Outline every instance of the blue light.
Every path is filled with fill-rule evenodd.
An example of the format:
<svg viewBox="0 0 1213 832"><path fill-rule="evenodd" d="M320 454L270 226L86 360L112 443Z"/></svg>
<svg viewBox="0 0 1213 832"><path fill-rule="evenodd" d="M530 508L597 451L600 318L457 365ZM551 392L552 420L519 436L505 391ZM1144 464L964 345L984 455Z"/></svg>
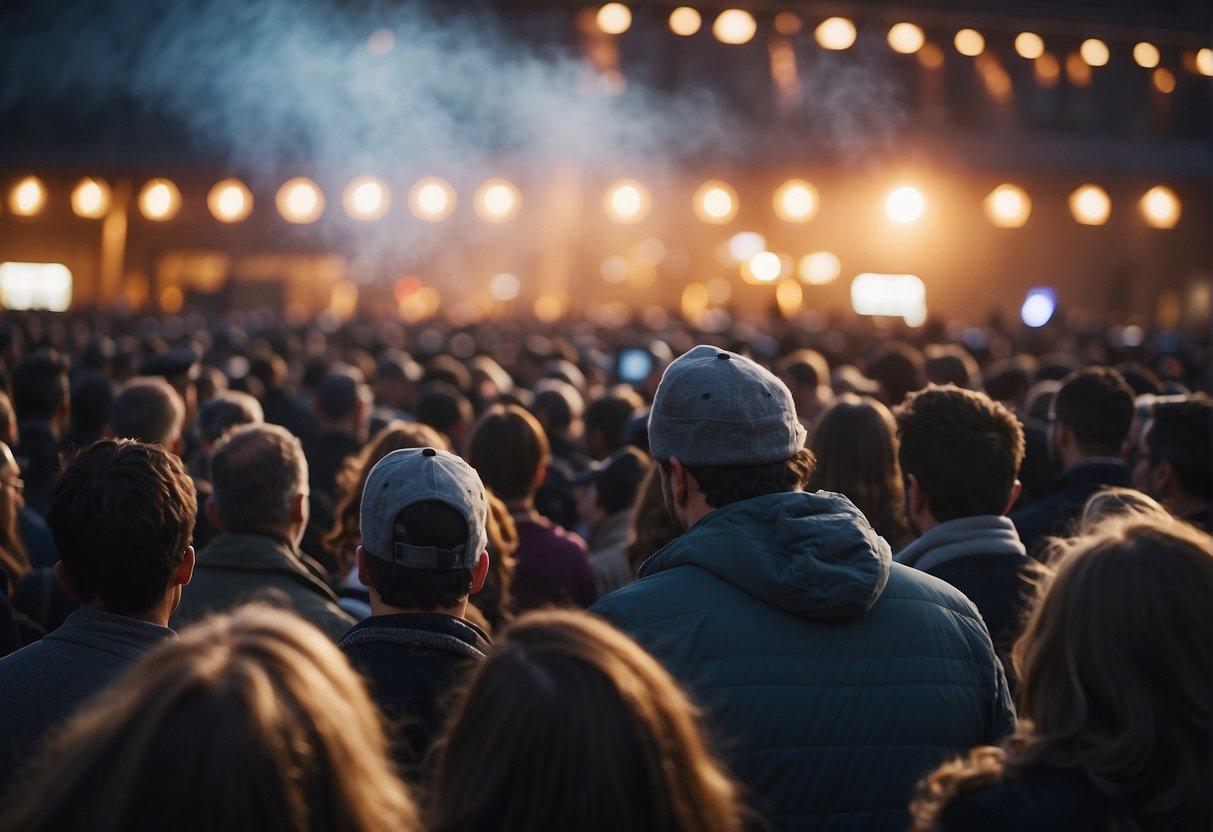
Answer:
<svg viewBox="0 0 1213 832"><path fill-rule="evenodd" d="M1033 288L1028 293L1021 310L1021 316L1024 324L1033 328L1044 326L1053 316L1056 306L1056 292L1051 288Z"/></svg>

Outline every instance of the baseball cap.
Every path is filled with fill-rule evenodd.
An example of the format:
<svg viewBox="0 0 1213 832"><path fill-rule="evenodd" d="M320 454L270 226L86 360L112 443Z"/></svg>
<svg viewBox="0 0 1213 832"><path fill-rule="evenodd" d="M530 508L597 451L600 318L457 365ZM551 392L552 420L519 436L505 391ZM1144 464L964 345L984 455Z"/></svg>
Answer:
<svg viewBox="0 0 1213 832"><path fill-rule="evenodd" d="M655 396L649 418L649 442L653 457L663 462L674 456L687 466L750 466L774 463L792 458L804 446L806 433L796 416L795 406L788 388L772 373L745 356L710 346L700 344L671 363L664 373Z"/></svg>
<svg viewBox="0 0 1213 832"><path fill-rule="evenodd" d="M593 483L603 506L608 512L620 511L630 506L634 499L637 488L649 469L650 457L641 450L633 446L625 446L602 462L592 466L574 478L573 484L577 485Z"/></svg>
<svg viewBox="0 0 1213 832"><path fill-rule="evenodd" d="M409 568L434 570L471 569L487 546L487 499L482 481L476 471L461 458L448 452L431 448L393 450L373 467L367 479L360 508L360 521L364 551L375 558ZM395 518L401 510L414 504L429 501L441 502L458 511L468 525L467 541L451 550L403 543L392 538Z"/></svg>

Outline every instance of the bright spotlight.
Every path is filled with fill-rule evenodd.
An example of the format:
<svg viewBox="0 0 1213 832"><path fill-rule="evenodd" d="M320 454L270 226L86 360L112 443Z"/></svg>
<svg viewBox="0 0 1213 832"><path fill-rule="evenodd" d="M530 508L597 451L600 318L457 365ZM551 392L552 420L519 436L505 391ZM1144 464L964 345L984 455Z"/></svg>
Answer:
<svg viewBox="0 0 1213 832"><path fill-rule="evenodd" d="M647 216L650 206L650 198L648 190L640 183L630 178L615 183L607 190L604 206L606 213L613 221L626 224L638 223Z"/></svg>
<svg viewBox="0 0 1213 832"><path fill-rule="evenodd" d="M343 192L342 199L343 208L350 217L357 220L368 221L378 220L386 214L390 206L390 191L384 182L372 176L360 176L349 182Z"/></svg>
<svg viewBox="0 0 1213 832"><path fill-rule="evenodd" d="M1079 53L1083 60L1091 67L1100 67L1104 66L1108 63L1110 55L1107 45L1101 40L1095 38L1091 38L1084 41L1080 46Z"/></svg>
<svg viewBox="0 0 1213 832"><path fill-rule="evenodd" d="M520 293L521 283L518 277L509 273L502 273L493 277L490 283L490 293L495 300L502 302L506 302L516 299Z"/></svg>
<svg viewBox="0 0 1213 832"><path fill-rule="evenodd" d="M1016 36L1014 44L1017 53L1022 57L1029 60L1034 60L1040 57L1044 52L1044 43L1042 38L1038 34L1031 32L1023 32Z"/></svg>
<svg viewBox="0 0 1213 832"><path fill-rule="evenodd" d="M973 29L966 28L958 31L955 36L954 41L955 47L960 54L970 57L975 57L983 52L985 47L984 37L980 33Z"/></svg>
<svg viewBox="0 0 1213 832"><path fill-rule="evenodd" d="M799 266L799 275L802 281L810 285L826 285L837 279L841 272L841 263L837 255L828 251L818 251L810 254L801 259Z"/></svg>
<svg viewBox="0 0 1213 832"><path fill-rule="evenodd" d="M622 3L613 2L604 5L599 10L596 17L596 21L599 28L604 34L617 35L624 33L630 28L632 21L632 15L630 9Z"/></svg>
<svg viewBox="0 0 1213 832"><path fill-rule="evenodd" d="M888 33L887 39L890 46L894 51L903 54L914 54L922 48L925 42L925 37L922 29L917 25L906 22L893 24Z"/></svg>
<svg viewBox="0 0 1213 832"><path fill-rule="evenodd" d="M1195 59L1195 66L1199 74L1208 77L1213 77L1213 49L1207 48L1201 48L1196 52Z"/></svg>
<svg viewBox="0 0 1213 832"><path fill-rule="evenodd" d="M724 44L738 45L747 43L753 38L757 30L757 23L749 12L737 9L729 9L722 12L715 20L712 30L715 37Z"/></svg>
<svg viewBox="0 0 1213 832"><path fill-rule="evenodd" d="M851 286L852 309L859 315L902 317L909 326L921 326L926 320L927 314L925 284L918 276L907 274L889 274L863 273L856 276Z"/></svg>
<svg viewBox="0 0 1213 832"><path fill-rule="evenodd" d="M853 23L849 19L841 17L830 17L823 21L815 30L815 38L821 47L828 50L837 51L844 50L850 47L856 40L856 29Z"/></svg>
<svg viewBox="0 0 1213 832"><path fill-rule="evenodd" d="M227 223L236 223L248 217L253 207L253 198L248 188L239 179L229 178L216 183L208 193L207 202L209 210L217 220Z"/></svg>
<svg viewBox="0 0 1213 832"><path fill-rule="evenodd" d="M673 9L668 19L669 27L674 34L685 37L693 35L699 31L702 25L702 19L700 13L694 8L684 6Z"/></svg>
<svg viewBox="0 0 1213 832"><path fill-rule="evenodd" d="M27 176L14 187L10 195L9 205L12 213L22 216L34 216L42 209L45 204L47 197L46 189L41 180L33 176Z"/></svg>
<svg viewBox="0 0 1213 832"><path fill-rule="evenodd" d="M1044 287L1030 289L1021 308L1021 318L1025 325L1035 328L1041 327L1048 323L1056 310L1056 294L1053 289Z"/></svg>
<svg viewBox="0 0 1213 832"><path fill-rule="evenodd" d="M1150 69L1157 67L1160 61L1160 53L1158 49L1154 44L1145 41L1137 43L1134 47L1133 52L1134 59L1140 67Z"/></svg>
<svg viewBox="0 0 1213 832"><path fill-rule="evenodd" d="M693 206L696 214L704 222L715 224L724 224L730 221L736 216L738 208L737 194L732 187L722 181L710 180L699 187L693 198Z"/></svg>
<svg viewBox="0 0 1213 832"><path fill-rule="evenodd" d="M296 177L283 184L276 194L276 205L283 218L292 224L309 224L315 222L323 214L325 203L324 197L317 184L305 177Z"/></svg>
<svg viewBox="0 0 1213 832"><path fill-rule="evenodd" d="M774 198L774 208L776 213L781 219L791 222L809 222L816 214L819 203L817 190L811 183L798 179L793 179L784 183L776 192Z"/></svg>
<svg viewBox="0 0 1213 832"><path fill-rule="evenodd" d="M417 182L410 191L409 198L410 209L416 217L424 221L437 222L444 220L454 211L457 197L452 186L444 180L436 177L427 177Z"/></svg>
<svg viewBox="0 0 1213 832"><path fill-rule="evenodd" d="M730 257L737 263L750 260L760 253L766 250L766 240L760 233L749 231L736 233L728 242L727 249Z"/></svg>
<svg viewBox="0 0 1213 832"><path fill-rule="evenodd" d="M475 212L485 221L496 223L503 223L515 217L520 209L521 201L519 191L511 182L498 178L486 181L476 191L473 201Z"/></svg>
<svg viewBox="0 0 1213 832"><path fill-rule="evenodd" d="M143 215L148 219L155 221L166 221L172 219L180 209L181 203L181 195L179 190L173 182L167 179L157 178L147 182L142 189L138 198L138 204Z"/></svg>
<svg viewBox="0 0 1213 832"><path fill-rule="evenodd" d="M0 262L0 306L8 310L43 309L54 311L66 311L71 303L73 280L72 274L65 264L56 263Z"/></svg>
<svg viewBox="0 0 1213 832"><path fill-rule="evenodd" d="M1103 189L1097 186L1088 184L1076 189L1071 195L1069 201L1072 214L1079 223L1092 226L1105 224L1110 214L1111 204L1109 196Z"/></svg>
<svg viewBox="0 0 1213 832"><path fill-rule="evenodd" d="M903 224L914 222L921 216L925 208L925 204L922 194L916 189L912 187L901 187L890 193L886 200L885 206L887 215L892 221Z"/></svg>
<svg viewBox="0 0 1213 832"><path fill-rule="evenodd" d="M97 219L103 217L109 209L112 202L112 195L110 187L104 180L86 177L81 180L73 191L71 197L71 202L73 210L78 216L90 219Z"/></svg>
<svg viewBox="0 0 1213 832"><path fill-rule="evenodd" d="M1180 217L1181 211L1181 204L1176 194L1170 189L1164 186L1156 186L1145 193L1139 203L1142 214L1148 225L1155 228L1168 229L1175 227Z"/></svg>
<svg viewBox="0 0 1213 832"><path fill-rule="evenodd" d="M1014 185L1004 184L998 187L987 196L984 205L987 216L995 226L1007 228L1018 228L1025 224L1031 212L1031 203L1026 191Z"/></svg>
<svg viewBox="0 0 1213 832"><path fill-rule="evenodd" d="M749 271L755 280L764 283L772 282L781 276L783 269L783 262L779 254L769 251L764 251L755 255L748 261Z"/></svg>

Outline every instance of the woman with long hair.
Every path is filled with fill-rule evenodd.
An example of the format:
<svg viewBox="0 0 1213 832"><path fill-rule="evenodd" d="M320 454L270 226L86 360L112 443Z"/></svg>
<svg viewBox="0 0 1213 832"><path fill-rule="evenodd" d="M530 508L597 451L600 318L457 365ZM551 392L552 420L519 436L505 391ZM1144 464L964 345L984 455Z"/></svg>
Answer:
<svg viewBox="0 0 1213 832"><path fill-rule="evenodd" d="M319 630L286 611L254 606L211 618L187 630L134 666L75 717L44 748L22 788L9 794L19 799L0 819L2 832L118 832L128 830L259 832L406 832L420 828L416 808L407 789L394 772L378 714L358 676L337 648Z"/></svg>
<svg viewBox="0 0 1213 832"><path fill-rule="evenodd" d="M947 763L924 780L911 807L916 829L1208 830L1213 827L1213 768L1211 764L1213 688L1213 538L1185 524L1146 516L1107 521L1061 548L1055 577L1035 606L1012 658L1020 676L1020 727L1000 748L978 747L964 759Z"/></svg>
<svg viewBox="0 0 1213 832"><path fill-rule="evenodd" d="M585 832L611 831L734 832L742 827L742 810L736 786L708 750L687 697L660 665L629 638L596 618L570 612L544 611L526 614L509 627L486 661L477 668L438 745L430 832L519 832L537 829L564 829Z"/></svg>
<svg viewBox="0 0 1213 832"><path fill-rule="evenodd" d="M806 487L810 491L826 490L843 494L864 514L870 524L896 551L909 542L909 533L905 517L904 488L899 464L896 422L888 408L875 399L848 393L842 395L819 419L808 443L816 456L816 465Z"/></svg>

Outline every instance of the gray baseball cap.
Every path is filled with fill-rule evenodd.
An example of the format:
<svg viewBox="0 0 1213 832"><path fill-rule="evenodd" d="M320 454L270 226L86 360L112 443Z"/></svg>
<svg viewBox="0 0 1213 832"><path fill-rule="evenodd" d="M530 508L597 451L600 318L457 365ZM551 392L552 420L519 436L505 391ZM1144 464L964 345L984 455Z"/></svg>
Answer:
<svg viewBox="0 0 1213 832"><path fill-rule="evenodd" d="M448 452L431 448L397 450L382 458L372 469L367 479L360 508L360 523L364 550L372 557L406 567L420 569L471 569L487 546L487 499L484 486L477 472L461 458ZM465 543L451 550L402 543L393 539L393 528L397 514L406 507L425 501L439 501L458 511L468 525L468 537Z"/></svg>
<svg viewBox="0 0 1213 832"><path fill-rule="evenodd" d="M687 466L752 466L788 460L804 447L806 432L798 420L791 394L782 381L749 358L713 346L699 345L672 362L663 374L651 408L649 420L649 440L653 458L663 462L674 456Z"/></svg>

